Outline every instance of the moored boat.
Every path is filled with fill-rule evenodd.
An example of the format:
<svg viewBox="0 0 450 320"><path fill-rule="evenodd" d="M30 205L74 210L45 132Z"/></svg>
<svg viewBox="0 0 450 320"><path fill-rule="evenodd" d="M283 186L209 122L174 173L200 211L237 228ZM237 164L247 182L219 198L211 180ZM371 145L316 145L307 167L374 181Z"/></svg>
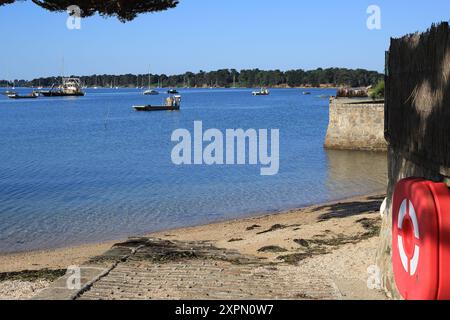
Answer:
<svg viewBox="0 0 450 320"><path fill-rule="evenodd" d="M253 96L257 96L268 95L270 94L269 90L265 88L261 88L261 90L259 91L253 91L252 94Z"/></svg>
<svg viewBox="0 0 450 320"><path fill-rule="evenodd" d="M181 96L178 95L176 96L166 98L165 103L163 106L154 106L150 105L138 106L133 106L134 111L176 111L180 110L181 102Z"/></svg>
<svg viewBox="0 0 450 320"><path fill-rule="evenodd" d="M159 92L155 90L151 89L147 90L142 93L145 95L159 95Z"/></svg>
<svg viewBox="0 0 450 320"><path fill-rule="evenodd" d="M17 92L8 90L6 91L5 91L0 94L5 95L7 95L5 96L16 94L16 93Z"/></svg>
<svg viewBox="0 0 450 320"><path fill-rule="evenodd" d="M173 89L170 89L166 92L169 94L178 94L179 92L177 90Z"/></svg>
<svg viewBox="0 0 450 320"><path fill-rule="evenodd" d="M159 92L155 90L152 89L151 85L152 83L151 78L151 74L149 71L148 78L148 89L143 92L144 95L159 95Z"/></svg>
<svg viewBox="0 0 450 320"><path fill-rule="evenodd" d="M36 99L39 95L39 93L33 91L31 94L25 95L20 95L17 93L12 93L7 95L9 98L14 99Z"/></svg>
<svg viewBox="0 0 450 320"><path fill-rule="evenodd" d="M78 78L63 78L61 86L57 86L53 85L51 89L48 91L43 91L39 92L44 96L49 97L56 97L79 96L84 96L85 94L81 89L80 79Z"/></svg>

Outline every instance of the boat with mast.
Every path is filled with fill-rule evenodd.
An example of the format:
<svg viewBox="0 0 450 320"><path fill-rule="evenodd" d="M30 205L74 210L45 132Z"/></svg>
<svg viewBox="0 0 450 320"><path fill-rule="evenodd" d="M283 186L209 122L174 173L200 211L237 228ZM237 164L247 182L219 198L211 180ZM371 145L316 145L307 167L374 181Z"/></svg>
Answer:
<svg viewBox="0 0 450 320"><path fill-rule="evenodd" d="M1 93L4 95L8 95L7 96L12 94L16 94L16 92L11 90L10 89L10 82L9 80L5 81L7 82L6 86L7 90Z"/></svg>
<svg viewBox="0 0 450 320"><path fill-rule="evenodd" d="M154 91L151 87L151 74L149 71L148 78L148 90L146 90L142 93L145 95L159 95L159 92L155 90Z"/></svg>
<svg viewBox="0 0 450 320"><path fill-rule="evenodd" d="M58 97L79 96L84 96L85 94L81 89L81 83L79 78L67 78L63 77L61 85L53 85L50 90L46 91L42 91L39 93L46 97Z"/></svg>
<svg viewBox="0 0 450 320"><path fill-rule="evenodd" d="M98 89L97 80L97 75L95 75L95 84L93 88L93 89L97 90Z"/></svg>
<svg viewBox="0 0 450 320"><path fill-rule="evenodd" d="M10 78L9 67L7 70L8 80L6 80L6 91L2 92L3 95L15 94L16 92L12 90L15 90L15 80L12 88L10 88L10 84L13 83L9 80Z"/></svg>

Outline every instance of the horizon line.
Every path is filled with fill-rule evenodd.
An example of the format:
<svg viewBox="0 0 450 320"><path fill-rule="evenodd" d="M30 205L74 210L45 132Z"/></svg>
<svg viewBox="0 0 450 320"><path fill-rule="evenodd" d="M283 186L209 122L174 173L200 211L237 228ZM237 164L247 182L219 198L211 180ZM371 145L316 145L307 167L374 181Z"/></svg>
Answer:
<svg viewBox="0 0 450 320"><path fill-rule="evenodd" d="M369 72L375 72L381 75L384 75L384 73L377 70L373 70L357 67L359 68L339 67L318 67L313 69L304 69L300 68L296 69L271 69L249 68L244 68L239 70L235 68L223 68L212 70L206 71L201 69L198 71L186 71L183 73L175 73L171 74L161 73L150 73L150 75L155 76L165 76L169 77L176 76L185 75L188 73L198 74L202 72L207 73L216 72L224 70L230 71L234 70L240 73L243 71L254 71L256 70L265 72L278 71L285 73L291 71L301 71L308 72L320 70L337 69L350 70L352 71L361 70ZM52 76L43 76L37 77L30 79L14 79L10 80L6 79L0 79L1 82L21 81L25 81L29 82L35 80L49 78L74 77L81 77L104 76L118 76L131 75L136 76L145 75L149 75L149 73L123 73L119 74L109 73L95 73L88 75L82 75L72 74L69 76L64 75Z"/></svg>

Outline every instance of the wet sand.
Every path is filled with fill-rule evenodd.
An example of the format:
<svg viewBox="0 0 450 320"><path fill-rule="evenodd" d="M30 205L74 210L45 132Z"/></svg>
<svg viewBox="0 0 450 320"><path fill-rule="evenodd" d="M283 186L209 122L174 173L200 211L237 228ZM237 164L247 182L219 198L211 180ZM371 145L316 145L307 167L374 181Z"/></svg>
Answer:
<svg viewBox="0 0 450 320"><path fill-rule="evenodd" d="M374 264L380 223L379 208L384 196L377 194L355 198L267 215L161 232L146 235L155 238L182 241L209 241L219 248L234 250L269 262L289 264L298 267L299 271L317 275L323 275L333 279L343 298L354 299L381 299L385 296L379 292L367 289L367 268ZM93 257L101 255L120 240L105 243L91 244L68 248L0 255L0 299L25 299L30 298L47 286L70 265L79 265ZM31 274L24 270L35 270Z"/></svg>

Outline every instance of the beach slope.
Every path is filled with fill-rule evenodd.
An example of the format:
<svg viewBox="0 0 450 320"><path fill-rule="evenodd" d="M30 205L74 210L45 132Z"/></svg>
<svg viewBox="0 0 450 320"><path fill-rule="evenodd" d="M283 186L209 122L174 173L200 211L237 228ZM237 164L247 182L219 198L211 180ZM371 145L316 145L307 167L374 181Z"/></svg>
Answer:
<svg viewBox="0 0 450 320"><path fill-rule="evenodd" d="M0 256L0 299L26 299L34 297L45 299L228 299L386 299L382 292L368 288L369 270L374 266L380 223L379 209L384 195L372 195L256 217L167 231L129 239L116 244L108 243L89 245L73 248ZM65 281L64 268L71 265L81 265L82 269L90 271L80 292L56 289Z"/></svg>

